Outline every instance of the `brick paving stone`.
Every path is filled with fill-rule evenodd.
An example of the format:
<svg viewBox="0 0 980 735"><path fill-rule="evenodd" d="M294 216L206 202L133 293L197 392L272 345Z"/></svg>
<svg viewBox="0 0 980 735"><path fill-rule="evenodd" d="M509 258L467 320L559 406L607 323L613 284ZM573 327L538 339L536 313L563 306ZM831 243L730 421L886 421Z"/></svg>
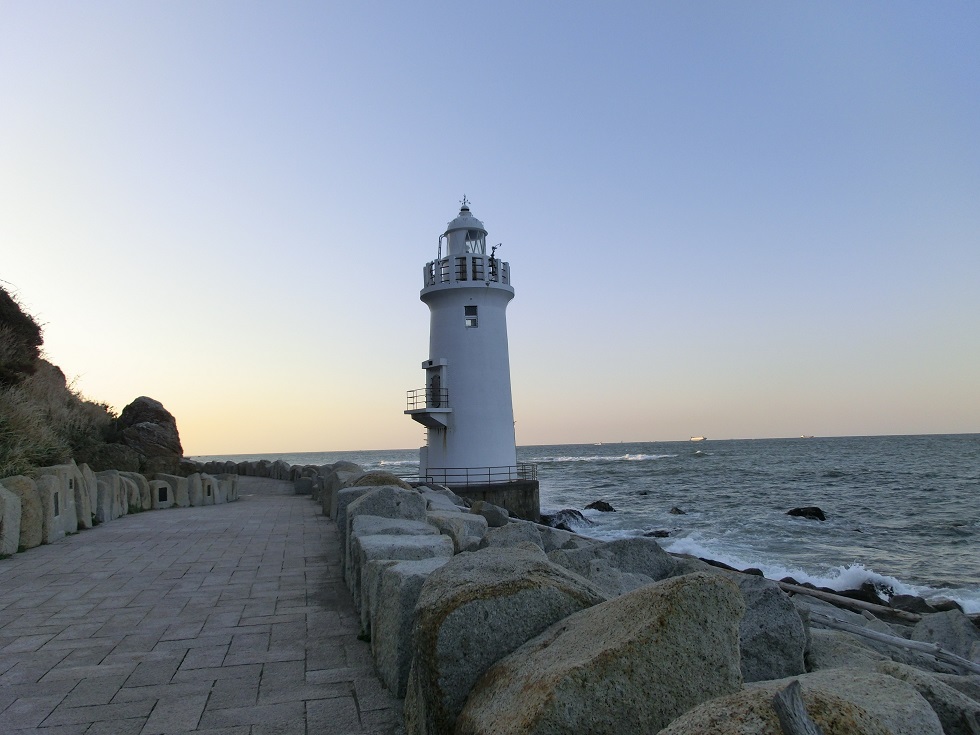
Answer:
<svg viewBox="0 0 980 735"><path fill-rule="evenodd" d="M154 735L158 733L198 733L202 735L287 735L325 732L390 734L401 732L401 702L387 694L374 675L368 645L357 640L359 621L341 578L336 528L307 497L293 495L290 483L243 477L239 479L242 499L232 504L134 514L0 561L0 733L42 732L51 735Z"/></svg>

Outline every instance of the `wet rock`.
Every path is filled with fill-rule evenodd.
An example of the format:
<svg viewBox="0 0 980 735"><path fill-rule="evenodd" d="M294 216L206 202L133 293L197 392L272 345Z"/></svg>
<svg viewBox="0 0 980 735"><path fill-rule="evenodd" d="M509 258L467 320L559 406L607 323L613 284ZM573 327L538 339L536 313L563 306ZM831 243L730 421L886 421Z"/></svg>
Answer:
<svg viewBox="0 0 980 735"><path fill-rule="evenodd" d="M587 510L588 509L596 510L602 512L616 512L614 508L607 502L600 500L591 503L585 506Z"/></svg>
<svg viewBox="0 0 980 735"><path fill-rule="evenodd" d="M678 507L674 506L670 509L669 513L675 515L682 515L686 514L686 512Z"/></svg>
<svg viewBox="0 0 980 735"><path fill-rule="evenodd" d="M809 506L807 507L800 507L789 510L786 514L795 517L800 517L812 520L826 521L826 517L823 511L818 506Z"/></svg>
<svg viewBox="0 0 980 735"><path fill-rule="evenodd" d="M665 538L670 536L670 531L664 530L652 530L652 531L643 532L642 536L652 538Z"/></svg>
<svg viewBox="0 0 980 735"><path fill-rule="evenodd" d="M938 611L923 598L918 596L900 594L890 597L888 605L897 609L909 612L924 614L936 612Z"/></svg>
<svg viewBox="0 0 980 735"><path fill-rule="evenodd" d="M586 517L578 509L564 509L551 514L542 514L540 518L543 525L567 531L574 532L574 525L589 527L596 524Z"/></svg>

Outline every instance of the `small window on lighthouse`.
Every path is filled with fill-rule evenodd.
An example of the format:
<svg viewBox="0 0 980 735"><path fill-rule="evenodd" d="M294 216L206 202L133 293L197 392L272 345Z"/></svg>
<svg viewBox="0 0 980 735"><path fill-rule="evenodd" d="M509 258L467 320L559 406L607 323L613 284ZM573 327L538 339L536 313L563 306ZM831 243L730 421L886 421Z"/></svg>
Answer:
<svg viewBox="0 0 980 735"><path fill-rule="evenodd" d="M464 315L465 327L470 328L474 328L478 327L478 307L475 305L466 305L464 308Z"/></svg>

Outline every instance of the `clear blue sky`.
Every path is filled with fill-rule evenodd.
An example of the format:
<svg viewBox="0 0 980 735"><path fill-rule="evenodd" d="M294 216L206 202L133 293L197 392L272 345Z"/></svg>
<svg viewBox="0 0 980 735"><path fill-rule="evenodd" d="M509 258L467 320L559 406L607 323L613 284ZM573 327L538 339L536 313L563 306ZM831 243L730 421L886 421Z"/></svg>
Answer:
<svg viewBox="0 0 980 735"><path fill-rule="evenodd" d="M520 444L663 439L980 431L980 4L973 2L432 3L68 2L0 0L0 278L44 324L47 353L87 396L121 407L142 393L159 399L176 415L187 454L409 447L423 443L422 431L403 414L405 390L421 386L429 314L418 298L422 268L464 193L511 265L517 294L508 311L517 437Z"/></svg>

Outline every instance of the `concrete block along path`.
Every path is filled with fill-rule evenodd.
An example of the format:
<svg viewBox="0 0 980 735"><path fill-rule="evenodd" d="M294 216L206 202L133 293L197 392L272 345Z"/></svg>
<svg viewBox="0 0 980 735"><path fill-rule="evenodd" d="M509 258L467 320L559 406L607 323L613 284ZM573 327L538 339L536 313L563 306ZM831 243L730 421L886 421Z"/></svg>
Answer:
<svg viewBox="0 0 980 735"><path fill-rule="evenodd" d="M160 510L130 515L0 561L0 734L43 733L49 735L151 735L179 733L222 735L297 735L402 732L401 703L384 689L374 673L369 644L358 640L359 622L340 573L337 528L307 496L293 495L291 483L242 476L239 501L224 505Z"/></svg>

